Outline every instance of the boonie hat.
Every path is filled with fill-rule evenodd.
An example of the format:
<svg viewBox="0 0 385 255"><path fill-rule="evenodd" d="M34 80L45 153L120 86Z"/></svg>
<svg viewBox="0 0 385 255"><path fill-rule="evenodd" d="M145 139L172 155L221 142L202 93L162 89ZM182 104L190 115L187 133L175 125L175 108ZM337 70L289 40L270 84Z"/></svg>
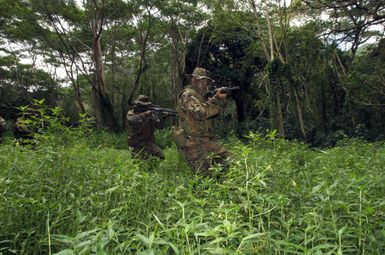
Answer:
<svg viewBox="0 0 385 255"><path fill-rule="evenodd" d="M149 106L153 104L152 103L148 96L143 95L139 95L137 99L134 102L135 105L145 106Z"/></svg>
<svg viewBox="0 0 385 255"><path fill-rule="evenodd" d="M208 71L205 69L200 67L196 67L193 72L192 75L193 76L198 79L208 79L212 81L213 82L215 82L215 80L213 80L213 79L209 77L209 71Z"/></svg>

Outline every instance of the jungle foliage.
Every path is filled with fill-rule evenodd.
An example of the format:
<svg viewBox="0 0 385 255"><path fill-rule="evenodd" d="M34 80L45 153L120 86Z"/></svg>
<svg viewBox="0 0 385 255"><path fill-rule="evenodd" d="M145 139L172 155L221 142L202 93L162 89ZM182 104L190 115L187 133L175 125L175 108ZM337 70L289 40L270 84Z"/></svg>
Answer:
<svg viewBox="0 0 385 255"><path fill-rule="evenodd" d="M344 139L337 147L325 150L313 149L303 143L286 141L273 132L265 134L251 132L245 137L247 144L233 137L225 145L233 154L230 168L226 172L210 177L194 174L178 153L169 136L169 129L156 134L157 143L165 150L166 160L154 159L142 162L126 149L125 136L101 131L95 131L86 117L76 129L67 127L59 109L48 109L40 102L34 102L40 106L38 112L29 123L39 131L30 143L15 142L11 137L7 137L0 146L0 253L7 254L245 254L383 254L385 250L384 228L385 216L385 206L383 198L385 177L384 173L385 157L384 142L369 143L359 139Z"/></svg>

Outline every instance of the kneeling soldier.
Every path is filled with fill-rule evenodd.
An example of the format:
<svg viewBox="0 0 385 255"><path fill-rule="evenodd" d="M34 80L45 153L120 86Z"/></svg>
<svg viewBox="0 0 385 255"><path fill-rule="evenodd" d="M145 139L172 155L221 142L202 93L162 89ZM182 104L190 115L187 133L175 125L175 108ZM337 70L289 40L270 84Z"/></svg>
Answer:
<svg viewBox="0 0 385 255"><path fill-rule="evenodd" d="M163 126L160 118L157 112L150 109L153 105L149 98L141 94L134 103L134 108L128 112L126 117L128 128L128 146L132 148L134 152L140 154L142 158L146 158L149 156L154 156L164 160L164 155L161 149L155 144L155 140L154 133L155 129L159 129Z"/></svg>
<svg viewBox="0 0 385 255"><path fill-rule="evenodd" d="M220 164L224 165L230 154L226 149L217 142L212 132L213 124L213 119L219 115L220 109L217 105L219 100L226 98L226 94L224 89L217 89L213 96L207 99L203 96L208 93L210 85L215 81L209 77L207 69L196 67L192 75L191 84L179 94L177 102L177 109L179 116L179 127L172 127L172 136L178 148L193 169L200 172L207 174L209 169L212 164Z"/></svg>

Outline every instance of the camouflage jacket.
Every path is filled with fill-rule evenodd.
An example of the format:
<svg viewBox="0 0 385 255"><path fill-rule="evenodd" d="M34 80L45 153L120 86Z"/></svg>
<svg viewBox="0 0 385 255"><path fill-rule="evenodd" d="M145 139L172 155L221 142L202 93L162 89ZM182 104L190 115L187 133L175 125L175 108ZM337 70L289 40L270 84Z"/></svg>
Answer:
<svg viewBox="0 0 385 255"><path fill-rule="evenodd" d="M149 114L146 112L137 113L132 110L127 113L126 119L128 128L128 141L130 145L141 144L150 142L154 142L154 133L155 129L163 127L161 121L157 113L153 112Z"/></svg>
<svg viewBox="0 0 385 255"><path fill-rule="evenodd" d="M206 137L213 137L212 129L213 127L213 118L217 116L220 112L220 108L216 105L217 101L215 97L207 100L203 98L204 97L190 87L188 87L180 93L178 97L177 109L179 116L179 127L183 129L185 136Z"/></svg>

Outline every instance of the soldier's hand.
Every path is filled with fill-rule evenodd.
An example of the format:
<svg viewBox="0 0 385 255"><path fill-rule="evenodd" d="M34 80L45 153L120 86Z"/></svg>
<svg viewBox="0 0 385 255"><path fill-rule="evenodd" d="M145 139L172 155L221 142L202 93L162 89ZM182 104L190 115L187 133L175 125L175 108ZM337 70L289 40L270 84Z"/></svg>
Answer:
<svg viewBox="0 0 385 255"><path fill-rule="evenodd" d="M148 111L144 112L144 115L149 117L150 116L154 113L150 110L146 110Z"/></svg>
<svg viewBox="0 0 385 255"><path fill-rule="evenodd" d="M217 88L215 96L219 99L225 99L227 96L227 94L225 90L225 87L222 87L218 89Z"/></svg>

